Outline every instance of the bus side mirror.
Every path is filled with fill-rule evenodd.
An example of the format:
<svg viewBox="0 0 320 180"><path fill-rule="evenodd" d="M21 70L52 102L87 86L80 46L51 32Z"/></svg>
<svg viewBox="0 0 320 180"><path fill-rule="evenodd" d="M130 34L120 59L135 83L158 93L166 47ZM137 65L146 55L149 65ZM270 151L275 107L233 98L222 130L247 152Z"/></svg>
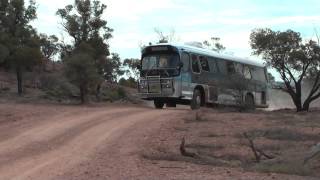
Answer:
<svg viewBox="0 0 320 180"><path fill-rule="evenodd" d="M178 67L177 65L177 69L181 70L179 69L183 68L184 65L183 62L179 62Z"/></svg>
<svg viewBox="0 0 320 180"><path fill-rule="evenodd" d="M138 65L137 66L138 71L139 70L143 69L142 68L140 64Z"/></svg>

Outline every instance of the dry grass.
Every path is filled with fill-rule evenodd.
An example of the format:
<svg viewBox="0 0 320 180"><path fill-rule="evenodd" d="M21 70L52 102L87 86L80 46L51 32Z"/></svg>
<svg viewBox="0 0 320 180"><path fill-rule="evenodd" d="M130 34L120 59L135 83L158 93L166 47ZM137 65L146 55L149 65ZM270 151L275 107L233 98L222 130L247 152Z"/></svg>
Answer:
<svg viewBox="0 0 320 180"><path fill-rule="evenodd" d="M302 133L297 130L286 128L272 128L270 129L255 129L248 132L247 133L254 137L259 138L261 137L272 140L289 141L316 141L320 139L320 135L316 134L314 134ZM238 135L237 137L241 136L242 135Z"/></svg>
<svg viewBox="0 0 320 180"><path fill-rule="evenodd" d="M193 144L189 144L184 147L189 148L197 150L206 149L210 149L211 151L220 150L224 149L224 146L219 144L205 144L195 143L191 143Z"/></svg>
<svg viewBox="0 0 320 180"><path fill-rule="evenodd" d="M205 122L209 121L209 119L202 115L201 116L199 112L195 112L194 115L193 115L190 117L188 117L184 119L185 121L185 123L194 123Z"/></svg>
<svg viewBox="0 0 320 180"><path fill-rule="evenodd" d="M255 165L252 169L260 172L269 173L273 173L290 174L304 176L310 176L314 175L313 171L308 166L304 166L302 163L298 162L281 162L283 163L263 164L265 163Z"/></svg>
<svg viewBox="0 0 320 180"><path fill-rule="evenodd" d="M179 123L179 126L175 126L174 130L175 134L170 134L174 137L187 137L187 141L185 148L189 151L197 154L197 158L183 157L179 152L178 145L180 138L172 138L171 141L175 141L176 145L168 147L171 151L164 153L155 153L144 157L148 159L159 161L167 161L186 162L194 164L202 164L206 165L238 168L250 172L273 173L280 173L304 176L313 176L320 177L320 159L313 160L314 165L303 166L301 160L310 147L320 140L320 111L309 113L297 113L291 110L285 110L270 112L257 111L250 113L240 113L235 111L205 109L197 112L191 115L185 115ZM277 163L267 163L267 158L262 158L260 163L256 163L254 156L246 140L243 136L243 132L249 134L253 139L256 146L265 153L272 156L276 159L284 157L288 160ZM292 157L300 156L300 159L292 158Z"/></svg>

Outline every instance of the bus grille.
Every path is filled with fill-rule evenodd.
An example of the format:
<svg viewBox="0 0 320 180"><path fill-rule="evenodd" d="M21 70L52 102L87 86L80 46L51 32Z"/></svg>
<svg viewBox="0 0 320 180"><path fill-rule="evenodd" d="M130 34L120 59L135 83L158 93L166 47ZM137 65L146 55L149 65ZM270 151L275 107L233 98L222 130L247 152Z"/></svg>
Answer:
<svg viewBox="0 0 320 180"><path fill-rule="evenodd" d="M174 90L173 87L173 79L171 78L160 78L160 76L149 76L147 77L139 80L138 88L139 86L139 93L144 94L162 94L160 95L167 94L172 94Z"/></svg>

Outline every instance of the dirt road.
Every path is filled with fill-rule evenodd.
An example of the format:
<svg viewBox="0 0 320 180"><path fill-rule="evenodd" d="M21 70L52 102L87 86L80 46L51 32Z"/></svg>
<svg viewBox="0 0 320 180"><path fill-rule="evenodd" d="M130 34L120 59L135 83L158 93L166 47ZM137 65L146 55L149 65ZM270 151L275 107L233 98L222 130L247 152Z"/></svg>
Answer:
<svg viewBox="0 0 320 180"><path fill-rule="evenodd" d="M310 121L319 119L320 113L316 112L307 116L291 114L258 112L250 114L220 110L206 109L196 112L190 111L188 107L181 107L174 109L156 110L152 108L125 105L83 106L70 106L42 104L32 104L0 103L0 180L68 180L72 179L76 180L137 179L211 179L219 180L230 179L273 179L318 179L298 176L247 171L235 165L230 167L211 165L198 160L181 156L179 148L182 137L186 137L189 150L199 153L205 153L217 158L236 158L236 162L245 158L244 162L250 162L251 152L236 135L243 131L262 128L278 127L282 123L287 129L293 125L285 123L288 119L296 118L297 124L301 121L306 132L318 133L319 125L317 121ZM299 141L299 147L310 147L306 144L312 142ZM306 122L299 119L307 119L310 124L310 128L304 127ZM202 121L195 118L197 113L201 116Z"/></svg>
<svg viewBox="0 0 320 180"><path fill-rule="evenodd" d="M183 110L177 110L159 111L147 108L133 107L62 107L35 105L13 105L0 105L0 179L85 179L94 177L97 179L106 179L108 175L114 179L125 177L129 174L134 174L137 167L136 163L129 158L139 150L139 139L143 141L143 134L157 127L157 124L167 121L183 112ZM110 168L103 170L103 178L98 174L90 174L99 169L98 161L102 154Z"/></svg>

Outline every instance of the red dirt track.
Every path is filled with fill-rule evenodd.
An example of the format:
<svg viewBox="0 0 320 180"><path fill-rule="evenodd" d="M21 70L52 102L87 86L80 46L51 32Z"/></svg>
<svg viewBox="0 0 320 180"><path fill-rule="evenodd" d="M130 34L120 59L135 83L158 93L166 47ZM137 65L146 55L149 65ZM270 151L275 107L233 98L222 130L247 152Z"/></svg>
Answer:
<svg viewBox="0 0 320 180"><path fill-rule="evenodd" d="M100 179L196 179L300 179L299 175L295 176L264 174L244 171L239 169L201 165L185 162L155 160L145 159L144 154L152 154L154 149L161 151L174 151L179 155L179 145L181 138L185 133L183 129L179 130L184 118L194 116L193 112L185 108L157 110L151 108L128 105L84 106L71 106L40 104L28 104L4 103L0 106L0 180L7 180L11 179L18 180L37 180L52 179L56 180L73 179L77 180ZM164 149L156 149L160 146Z"/></svg>

